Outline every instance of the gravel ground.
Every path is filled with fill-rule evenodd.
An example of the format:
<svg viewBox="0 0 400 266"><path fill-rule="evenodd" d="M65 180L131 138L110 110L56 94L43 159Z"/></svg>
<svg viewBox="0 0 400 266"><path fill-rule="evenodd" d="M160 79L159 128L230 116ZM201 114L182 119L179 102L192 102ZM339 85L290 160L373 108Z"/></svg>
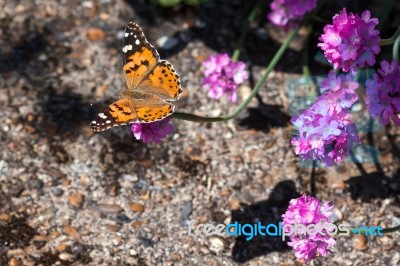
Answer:
<svg viewBox="0 0 400 266"><path fill-rule="evenodd" d="M347 163L330 169L301 167L290 146L289 99L285 90L285 81L299 78L301 55L293 50L288 51L284 60L270 76L259 95L239 117L225 123L195 123L173 119L175 132L160 144L144 144L135 140L127 127L114 128L104 133L94 134L89 130L89 123L105 103L103 99L116 94L122 83L121 69L122 65L121 47L124 26L131 20L139 23L152 43L159 48L161 56L171 61L180 75L185 90L178 105L178 110L196 114L214 116L232 111L236 107L225 100L211 101L201 87L201 62L213 51L231 51L254 1L213 1L199 8L160 9L138 0L60 1L0 1L0 184L0 265L296 265L301 265L284 242L272 237L256 237L249 242L242 237L201 237L188 234L188 224L211 223L249 222L277 223L291 198L312 192L321 200L335 202L335 220L356 226L367 225L394 226L400 224L400 130L393 127L381 128L372 134L364 133L363 144L377 147L379 163ZM378 237L352 236L338 238L334 254L314 261L312 265L400 265L400 232ZM241 100L249 94L252 83L260 78L264 65L278 48L263 22L252 25L242 59L252 62L252 79L239 90Z"/></svg>

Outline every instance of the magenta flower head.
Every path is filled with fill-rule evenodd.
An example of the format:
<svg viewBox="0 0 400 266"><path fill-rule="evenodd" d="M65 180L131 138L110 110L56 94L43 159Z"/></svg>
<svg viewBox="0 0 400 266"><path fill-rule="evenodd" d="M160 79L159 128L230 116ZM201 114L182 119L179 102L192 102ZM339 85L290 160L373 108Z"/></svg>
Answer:
<svg viewBox="0 0 400 266"><path fill-rule="evenodd" d="M267 16L271 23L284 28L287 29L293 28L297 26L303 18L306 13L312 10L316 7L317 0L273 0L270 5L271 12Z"/></svg>
<svg viewBox="0 0 400 266"><path fill-rule="evenodd" d="M217 99L221 98L224 94L227 94L229 101L234 102L237 100L237 93L236 91L238 86L248 79L248 74L245 63L241 62L235 62L231 60L227 54L220 54L216 56L212 55L202 64L204 73L205 76L203 80L203 84L204 88L208 90L208 96L211 98Z"/></svg>
<svg viewBox="0 0 400 266"><path fill-rule="evenodd" d="M289 227L295 228L296 224L301 229L300 225L311 228L311 225L316 225L313 227L318 229L311 233L311 229L292 231L288 245L293 247L296 257L306 263L309 263L310 261L318 256L326 256L328 252L331 252L336 240L329 235L330 231L328 225L330 224L329 219L333 214L332 210L334 206L331 202L327 202L322 205L319 200L310 196L304 195L297 199L292 199L286 212L282 216L282 227L286 232L290 232Z"/></svg>
<svg viewBox="0 0 400 266"><path fill-rule="evenodd" d="M358 68L363 67L367 65L371 66L375 64L375 55L379 53L380 49L379 45L380 41L379 31L375 29L376 26L379 22L377 18L371 18L370 11L364 11L361 16L351 13L347 14L345 7L340 14L336 14L333 18L333 24L324 26L324 34L321 35L319 39L322 42L317 45L324 51L325 56L335 69L341 69L345 72L350 72L354 74Z"/></svg>
<svg viewBox="0 0 400 266"><path fill-rule="evenodd" d="M350 148L354 142L361 142L356 132L356 125L352 122L350 114L343 108L340 105L337 101L329 99L329 95L321 95L318 99L311 107L299 115L294 116L291 120L291 123L298 127L299 135L292 138L291 143L294 148L294 152L299 155L304 159L309 159L322 161L327 166L331 166L337 163L341 163L348 156Z"/></svg>
<svg viewBox="0 0 400 266"><path fill-rule="evenodd" d="M142 142L147 143L153 142L158 143L169 134L173 132L173 127L169 122L170 118L168 117L162 120L149 123L143 123L137 122L133 123L131 129L134 136L137 140L142 140Z"/></svg>
<svg viewBox="0 0 400 266"><path fill-rule="evenodd" d="M387 125L391 119L397 126L400 126L400 68L399 63L395 60L393 60L390 65L386 60L381 63L381 69L378 70L378 74L374 74L373 79L366 82L366 94L367 92L366 103L372 117L379 118L382 125Z"/></svg>
<svg viewBox="0 0 400 266"><path fill-rule="evenodd" d="M359 82L355 81L354 76L350 74L346 75L347 74L342 74L337 76L333 70L331 70L328 75L328 77L321 82L320 86L320 90L328 97L331 102L337 101L341 107L346 108L350 108L358 99L358 95L356 94L356 90L359 86Z"/></svg>

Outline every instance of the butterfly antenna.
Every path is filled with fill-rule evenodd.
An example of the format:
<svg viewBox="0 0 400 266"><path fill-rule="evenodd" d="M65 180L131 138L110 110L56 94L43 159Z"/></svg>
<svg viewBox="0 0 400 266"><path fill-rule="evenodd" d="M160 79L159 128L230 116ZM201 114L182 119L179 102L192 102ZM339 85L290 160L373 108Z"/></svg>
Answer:
<svg viewBox="0 0 400 266"><path fill-rule="evenodd" d="M121 87L117 83L115 78L113 78L112 80L112 84L113 83L115 88L117 89L117 93L113 93L115 94L111 96L113 97L117 97L119 95L119 91L121 91ZM104 71L106 72L108 76L111 76L111 74L108 69L104 67Z"/></svg>

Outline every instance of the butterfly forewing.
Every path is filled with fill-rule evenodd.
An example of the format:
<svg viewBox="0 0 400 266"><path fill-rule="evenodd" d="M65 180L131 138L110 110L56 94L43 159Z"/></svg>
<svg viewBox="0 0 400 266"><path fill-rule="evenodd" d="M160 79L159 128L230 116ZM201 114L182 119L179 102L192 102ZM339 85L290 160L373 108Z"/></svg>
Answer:
<svg viewBox="0 0 400 266"><path fill-rule="evenodd" d="M159 61L159 57L158 53L154 47L148 42L143 33L140 27L131 21L125 29L124 36L124 42L122 50L123 53L124 63L123 69L128 89L133 89L137 88L141 81L155 68Z"/></svg>

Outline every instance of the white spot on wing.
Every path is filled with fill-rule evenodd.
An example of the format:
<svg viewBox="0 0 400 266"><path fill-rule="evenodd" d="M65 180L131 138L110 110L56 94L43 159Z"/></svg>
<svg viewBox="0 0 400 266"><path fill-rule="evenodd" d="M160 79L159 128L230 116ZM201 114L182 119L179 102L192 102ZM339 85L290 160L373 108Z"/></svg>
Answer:
<svg viewBox="0 0 400 266"><path fill-rule="evenodd" d="M125 32L124 36L127 37L129 36L129 33L127 32Z"/></svg>
<svg viewBox="0 0 400 266"><path fill-rule="evenodd" d="M108 116L104 115L104 113L99 113L98 116L102 119L107 119L107 117Z"/></svg>
<svg viewBox="0 0 400 266"><path fill-rule="evenodd" d="M132 50L133 46L132 48L132 45L127 45L123 47L122 51L125 53L130 50Z"/></svg>
<svg viewBox="0 0 400 266"><path fill-rule="evenodd" d="M139 39L136 39L135 44L137 45L141 44L140 43Z"/></svg>

